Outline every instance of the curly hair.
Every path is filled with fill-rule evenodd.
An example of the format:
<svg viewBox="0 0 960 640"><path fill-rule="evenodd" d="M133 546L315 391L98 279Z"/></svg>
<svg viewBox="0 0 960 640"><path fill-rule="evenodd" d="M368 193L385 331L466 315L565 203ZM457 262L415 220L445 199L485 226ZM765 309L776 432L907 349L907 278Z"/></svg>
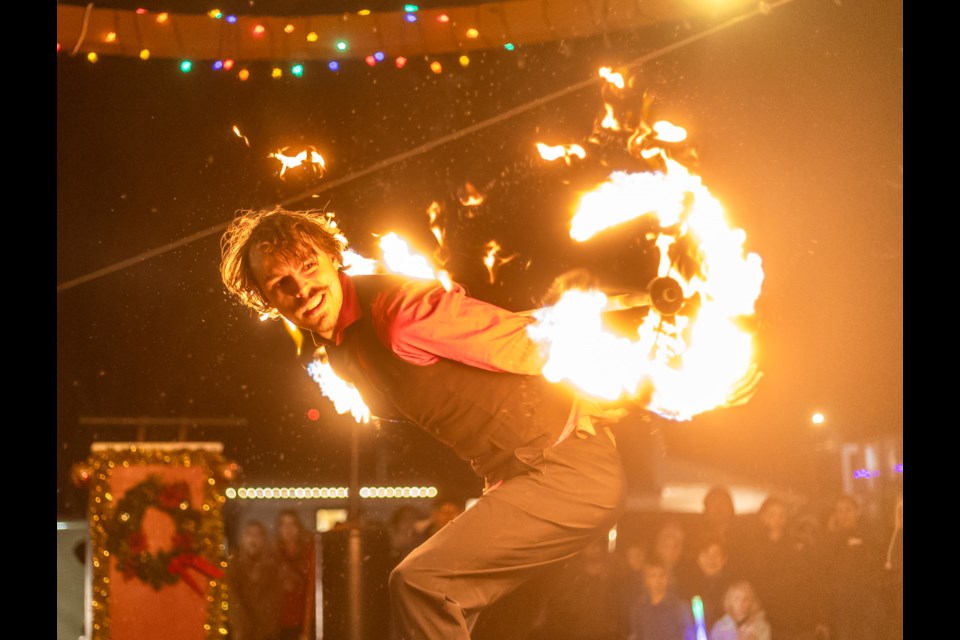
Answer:
<svg viewBox="0 0 960 640"><path fill-rule="evenodd" d="M289 259L305 260L319 252L326 254L337 267L342 263L346 242L329 215L314 210L302 211L290 211L278 208L273 210L260 210L240 211L228 226L221 239L221 255L220 272L222 281L229 293L236 296L245 305L261 314L274 318L279 316L278 312L266 299L253 278L249 262L249 250L255 247L268 254L277 254Z"/></svg>

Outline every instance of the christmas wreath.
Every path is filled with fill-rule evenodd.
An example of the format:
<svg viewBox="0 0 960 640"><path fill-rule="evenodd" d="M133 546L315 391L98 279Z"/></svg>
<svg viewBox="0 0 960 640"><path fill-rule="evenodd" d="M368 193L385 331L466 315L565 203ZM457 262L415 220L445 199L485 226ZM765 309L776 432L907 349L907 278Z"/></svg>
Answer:
<svg viewBox="0 0 960 640"><path fill-rule="evenodd" d="M201 557L201 528L202 514L190 505L189 485L185 482L162 483L152 475L124 493L113 512L104 524L106 534L106 548L115 559L117 568L127 580L135 577L159 591L165 585L175 584L181 579L192 589L203 596L203 590L186 570L193 569L211 578L221 578L224 572ZM175 525L171 548L151 552L148 548L146 536L141 528L147 508L158 509L171 517Z"/></svg>

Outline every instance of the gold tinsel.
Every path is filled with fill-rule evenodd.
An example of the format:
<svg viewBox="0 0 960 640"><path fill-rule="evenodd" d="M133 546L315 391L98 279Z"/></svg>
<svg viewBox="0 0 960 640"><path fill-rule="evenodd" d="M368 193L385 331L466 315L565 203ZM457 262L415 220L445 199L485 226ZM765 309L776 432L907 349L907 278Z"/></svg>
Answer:
<svg viewBox="0 0 960 640"><path fill-rule="evenodd" d="M114 468L148 465L173 465L200 467L208 480L204 485L204 498L200 508L204 514L200 527L203 557L225 571L227 567L225 550L222 508L226 500L223 492L226 484L221 471L228 464L220 453L211 451L191 449L171 450L143 449L131 444L127 449L94 451L88 462L92 469L91 490L88 509L93 560L92 599L93 626L91 640L110 640L111 632L109 571L111 559L106 547L107 536L104 525L112 514L114 497L110 492L110 481ZM207 593L208 612L204 630L206 639L223 638L227 632L228 594L224 580L208 579L210 589Z"/></svg>

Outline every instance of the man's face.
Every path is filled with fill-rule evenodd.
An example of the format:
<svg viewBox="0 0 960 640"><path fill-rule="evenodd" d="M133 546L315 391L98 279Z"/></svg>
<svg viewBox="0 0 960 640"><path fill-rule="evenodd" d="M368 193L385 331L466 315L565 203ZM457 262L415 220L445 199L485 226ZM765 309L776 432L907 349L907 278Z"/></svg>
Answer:
<svg viewBox="0 0 960 640"><path fill-rule="evenodd" d="M317 250L312 251L309 258L304 260L279 254L266 252L256 245L249 250L250 266L253 278L266 300L276 308L283 317L300 328L311 331L327 339L332 338L342 304L343 296L337 270L329 256Z"/></svg>

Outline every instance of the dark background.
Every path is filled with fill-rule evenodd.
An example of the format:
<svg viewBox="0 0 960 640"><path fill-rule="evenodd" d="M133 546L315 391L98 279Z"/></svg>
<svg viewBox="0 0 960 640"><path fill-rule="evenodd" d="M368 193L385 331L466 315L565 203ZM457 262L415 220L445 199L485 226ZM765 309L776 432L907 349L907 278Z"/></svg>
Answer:
<svg viewBox="0 0 960 640"><path fill-rule="evenodd" d="M144 254L227 222L237 210L275 205L332 210L355 250L371 256L375 233L398 231L429 256L434 247L425 212L433 200L445 207L450 272L478 297L518 310L533 307L556 274L583 265L617 286L643 285L651 275L627 234L576 247L566 235L577 191L602 178L595 163L571 167L539 160L533 144L584 143L602 106L598 83L333 189L297 198L339 178L532 100L596 76L599 66L624 64L693 35L706 26L693 21L596 37L472 54L468 69L445 57L443 74L430 73L425 60L411 60L404 69L346 61L336 75L316 61L301 78L270 79L262 64L247 83L200 63L183 75L173 61L102 57L96 65L61 52L57 58L57 400L58 518L83 517L86 497L69 482L69 466L86 458L93 440L132 440L133 428L81 425L82 417L246 418L247 426L192 429L190 439L223 441L226 455L241 464L248 484L344 485L348 480L351 419L337 415L296 361L293 344L279 323L263 323L225 296L218 272L220 233L210 233L149 258ZM902 4L894 0L794 0L652 60L639 68L639 80L656 94L655 116L686 127L700 158L696 170L763 261L765 279L756 314L757 355L764 378L752 402L678 423L656 420L668 455L703 461L806 492L816 480L810 453L827 434L844 440L903 435L903 187ZM479 486L463 464L414 430L394 425L363 433L365 477L385 458L394 484L434 484L469 493ZM313 144L328 159L326 176L290 171L280 180L274 150ZM484 243L493 238L517 257L490 284L481 261ZM476 210L460 207L457 195L469 181L487 197ZM829 416L823 431L814 433L808 419L814 410ZM135 263L89 279L83 277L137 256ZM174 438L175 430L153 429L151 439ZM249 147L231 131L235 124L250 141ZM250 11L271 13L263 2Z"/></svg>

